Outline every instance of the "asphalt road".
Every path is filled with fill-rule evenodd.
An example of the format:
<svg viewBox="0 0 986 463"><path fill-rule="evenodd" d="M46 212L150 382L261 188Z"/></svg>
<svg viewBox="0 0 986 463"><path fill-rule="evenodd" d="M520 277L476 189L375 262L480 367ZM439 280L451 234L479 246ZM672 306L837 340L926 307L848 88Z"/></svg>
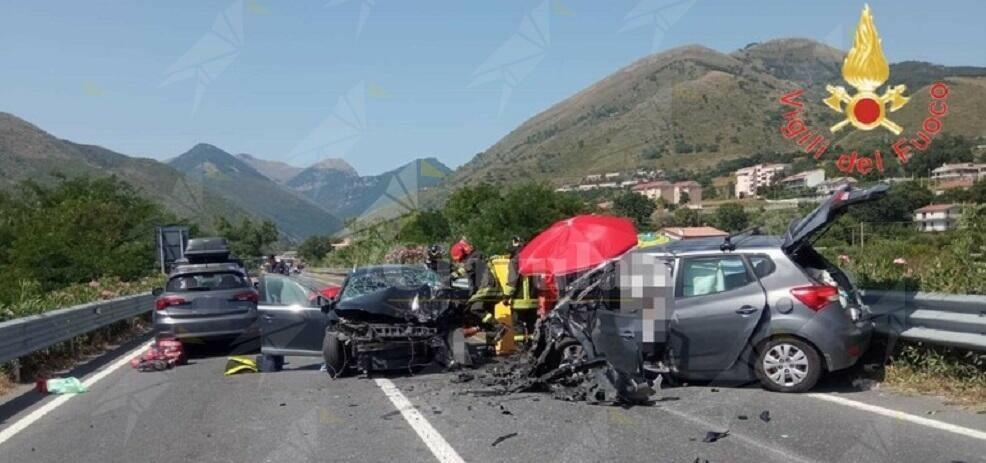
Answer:
<svg viewBox="0 0 986 463"><path fill-rule="evenodd" d="M542 394L484 396L478 383L452 384L450 374L430 370L416 376L393 375L383 379L342 378L334 381L318 371L318 359L291 357L283 372L225 377L223 352L199 351L190 364L162 373L139 373L124 365L112 371L113 362L122 363L128 348L105 358L84 379L101 376L88 393L61 399L28 392L0 404L0 462L272 461L436 461L436 454L448 461L653 461L878 462L919 462L986 461L986 417L924 397L905 397L879 391L832 393L840 384L827 384L815 395L780 395L752 387L739 388L692 386L663 389L654 406L623 408L563 402ZM708 431L729 431L729 435L715 443L702 442ZM770 422L757 418L769 409ZM498 437L516 434L493 446ZM387 392L391 383L399 392Z"/></svg>

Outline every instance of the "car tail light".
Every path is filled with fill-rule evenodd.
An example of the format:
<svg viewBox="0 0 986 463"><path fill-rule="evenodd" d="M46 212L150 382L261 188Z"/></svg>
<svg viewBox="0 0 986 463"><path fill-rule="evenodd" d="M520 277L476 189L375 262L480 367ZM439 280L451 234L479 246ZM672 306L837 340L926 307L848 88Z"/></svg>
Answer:
<svg viewBox="0 0 986 463"><path fill-rule="evenodd" d="M157 311L163 310L170 306L184 305L188 302L183 298L178 296L167 296L156 299L155 303L155 307Z"/></svg>
<svg viewBox="0 0 986 463"><path fill-rule="evenodd" d="M236 294L231 299L235 301L250 301L248 302L258 303L259 299L258 291L247 291Z"/></svg>
<svg viewBox="0 0 986 463"><path fill-rule="evenodd" d="M808 286L804 286L791 289L791 294L803 304L814 311L818 311L822 309L831 302L838 300L838 288L827 285L812 285Z"/></svg>

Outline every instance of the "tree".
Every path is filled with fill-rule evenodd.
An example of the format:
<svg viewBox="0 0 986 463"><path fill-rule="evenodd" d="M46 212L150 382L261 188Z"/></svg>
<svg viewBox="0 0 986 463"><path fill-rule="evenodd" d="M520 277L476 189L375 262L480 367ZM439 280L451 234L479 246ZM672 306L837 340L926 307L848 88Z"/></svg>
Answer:
<svg viewBox="0 0 986 463"><path fill-rule="evenodd" d="M255 222L246 217L242 218L238 225L234 225L223 217L219 217L216 222L216 229L220 235L227 239L231 252L238 257L259 257L270 253L272 244L278 241L279 233L276 224L269 219L259 220Z"/></svg>
<svg viewBox="0 0 986 463"><path fill-rule="evenodd" d="M485 184L462 188L452 193L442 212L450 223L454 238L465 236L479 249L488 254L505 252L512 236L519 236L523 239L528 239L557 220L589 211L589 207L576 196L555 192L548 184L528 183L504 189Z"/></svg>
<svg viewBox="0 0 986 463"><path fill-rule="evenodd" d="M0 288L0 303L10 301L16 286L22 282L41 291L46 291L103 277L118 277L129 281L152 273L155 268L153 233L156 225L178 222L175 217L165 212L160 206L141 196L134 187L113 177L93 179L85 177L67 179L63 177L54 186L45 186L29 181L22 183L14 196L0 195L0 279L7 283Z"/></svg>
<svg viewBox="0 0 986 463"><path fill-rule="evenodd" d="M698 212L693 209L682 207L675 210L669 220L667 225L671 226L688 227L700 226L702 223Z"/></svg>
<svg viewBox="0 0 986 463"><path fill-rule="evenodd" d="M686 191L682 191L679 198L679 205L683 206L687 205L690 201L690 196L688 192Z"/></svg>
<svg viewBox="0 0 986 463"><path fill-rule="evenodd" d="M656 207L655 203L645 196L631 191L627 191L615 198L613 202L613 211L618 214L632 219L638 225L642 225L648 223L651 215L654 211Z"/></svg>
<svg viewBox="0 0 986 463"><path fill-rule="evenodd" d="M740 204L733 202L729 202L718 207L715 213L714 218L716 226L724 231L735 232L743 230L747 228L749 224L749 216Z"/></svg>
<svg viewBox="0 0 986 463"><path fill-rule="evenodd" d="M429 244L441 242L449 239L451 235L449 223L442 211L438 210L426 210L415 212L399 231L399 241L411 244Z"/></svg>
<svg viewBox="0 0 986 463"><path fill-rule="evenodd" d="M323 259L329 253L333 251L331 238L328 236L313 235L305 239L297 248L298 255L307 262L317 262Z"/></svg>
<svg viewBox="0 0 986 463"><path fill-rule="evenodd" d="M884 198L854 206L849 208L849 213L856 221L875 222L910 222L913 217L913 211L934 201L935 197L930 190L916 181L893 184Z"/></svg>

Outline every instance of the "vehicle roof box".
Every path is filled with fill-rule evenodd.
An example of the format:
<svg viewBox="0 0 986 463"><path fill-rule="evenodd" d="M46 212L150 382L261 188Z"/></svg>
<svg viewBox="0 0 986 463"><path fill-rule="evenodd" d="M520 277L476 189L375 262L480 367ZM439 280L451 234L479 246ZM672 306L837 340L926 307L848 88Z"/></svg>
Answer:
<svg viewBox="0 0 986 463"><path fill-rule="evenodd" d="M210 237L208 238L200 238L190 239L186 248L185 257L191 264L207 263L226 262L230 260L229 256L230 252L226 240L220 237Z"/></svg>

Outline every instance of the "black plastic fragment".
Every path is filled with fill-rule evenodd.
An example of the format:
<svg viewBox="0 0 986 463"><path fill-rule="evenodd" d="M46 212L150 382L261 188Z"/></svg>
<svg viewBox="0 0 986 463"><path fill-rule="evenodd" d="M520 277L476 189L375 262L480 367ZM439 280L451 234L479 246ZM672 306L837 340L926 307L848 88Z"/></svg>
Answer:
<svg viewBox="0 0 986 463"><path fill-rule="evenodd" d="M770 422L771 418L769 410L765 410L759 415L759 419L765 422Z"/></svg>
<svg viewBox="0 0 986 463"><path fill-rule="evenodd" d="M748 418L748 416L746 415L741 414L740 416L739 414L737 418L740 420L747 420Z"/></svg>
<svg viewBox="0 0 986 463"><path fill-rule="evenodd" d="M729 432L728 430L724 432L708 431L702 442L708 443L712 443L717 441L728 436Z"/></svg>
<svg viewBox="0 0 986 463"><path fill-rule="evenodd" d="M510 438L515 437L519 434L517 432L513 432L513 433L506 434L498 437L492 442L491 446L495 446L504 441Z"/></svg>

